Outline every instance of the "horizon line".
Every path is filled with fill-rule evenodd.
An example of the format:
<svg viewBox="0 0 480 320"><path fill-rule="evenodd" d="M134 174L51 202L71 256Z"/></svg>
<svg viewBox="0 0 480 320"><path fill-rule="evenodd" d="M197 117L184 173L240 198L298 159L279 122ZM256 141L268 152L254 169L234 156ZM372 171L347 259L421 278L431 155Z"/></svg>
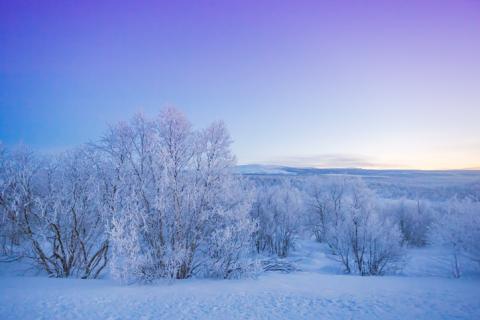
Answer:
<svg viewBox="0 0 480 320"><path fill-rule="evenodd" d="M303 169L326 170L364 170L387 171L474 171L480 171L480 167L460 168L425 168L391 167L364 167L358 166L354 167L328 166L301 166L303 165L296 166L281 164L257 163L237 163L236 166L257 166L277 168L284 168Z"/></svg>

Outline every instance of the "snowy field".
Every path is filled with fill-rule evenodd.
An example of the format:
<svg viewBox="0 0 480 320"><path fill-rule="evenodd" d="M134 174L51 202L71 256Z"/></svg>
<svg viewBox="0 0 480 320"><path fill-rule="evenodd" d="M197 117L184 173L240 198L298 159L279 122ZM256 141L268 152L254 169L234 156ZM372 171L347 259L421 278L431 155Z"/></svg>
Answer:
<svg viewBox="0 0 480 320"><path fill-rule="evenodd" d="M427 250L413 250L404 272L399 276L365 277L338 274L334 263L322 254L317 244L305 242L291 258L301 270L290 274L266 273L255 279L233 280L204 280L194 279L148 285L123 286L111 280L50 279L42 277L14 277L3 273L0 279L0 319L240 319L460 319L480 319L480 278L474 275L466 276L460 279L449 278L447 269L431 267L436 255Z"/></svg>
<svg viewBox="0 0 480 320"><path fill-rule="evenodd" d="M104 280L76 280L29 278L3 278L0 293L0 319L7 319L480 319L480 282L476 281L430 278L382 277L364 277L320 274L305 272L293 274L271 274L255 280L231 280L227 281L199 280L178 281L172 285L123 286Z"/></svg>

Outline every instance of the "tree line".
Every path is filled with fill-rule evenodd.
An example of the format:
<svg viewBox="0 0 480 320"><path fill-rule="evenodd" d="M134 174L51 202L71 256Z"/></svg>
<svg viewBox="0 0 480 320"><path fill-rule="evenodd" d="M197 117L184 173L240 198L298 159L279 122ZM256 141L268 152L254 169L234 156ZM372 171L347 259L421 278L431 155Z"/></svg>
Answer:
<svg viewBox="0 0 480 320"><path fill-rule="evenodd" d="M22 145L12 149L0 147L0 251L3 261L26 259L51 277L97 278L108 269L113 276L125 282L147 282L162 278L179 279L194 277L235 278L258 271L260 256L288 257L298 238L310 236L325 244L331 257L337 260L345 272L363 275L380 275L398 266L407 247L436 244L450 249L453 274L458 277L461 273L461 259L467 258L480 264L480 205L477 199L450 199L441 204L403 199L388 200L379 198L361 179L347 176L266 179L245 177L234 173L235 158L231 151L232 141L224 124L216 121L204 129L194 129L186 117L176 109L168 108L152 119L140 115L111 127L98 141L54 156L42 156Z"/></svg>

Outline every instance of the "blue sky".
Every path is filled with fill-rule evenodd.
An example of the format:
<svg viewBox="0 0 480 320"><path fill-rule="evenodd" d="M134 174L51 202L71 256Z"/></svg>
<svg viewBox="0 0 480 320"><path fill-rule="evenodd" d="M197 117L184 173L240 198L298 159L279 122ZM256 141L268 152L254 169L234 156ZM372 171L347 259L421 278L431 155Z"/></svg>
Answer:
<svg viewBox="0 0 480 320"><path fill-rule="evenodd" d="M453 1L250 1L232 2L228 1L122 2L6 1L0 3L0 139L8 145L23 142L43 151L61 150L98 138L109 124L128 118L138 110L153 116L163 107L173 105L184 111L196 126L203 126L213 120L224 119L234 139L233 149L240 163L261 163L324 167L451 169L480 167L480 2L468 0Z"/></svg>

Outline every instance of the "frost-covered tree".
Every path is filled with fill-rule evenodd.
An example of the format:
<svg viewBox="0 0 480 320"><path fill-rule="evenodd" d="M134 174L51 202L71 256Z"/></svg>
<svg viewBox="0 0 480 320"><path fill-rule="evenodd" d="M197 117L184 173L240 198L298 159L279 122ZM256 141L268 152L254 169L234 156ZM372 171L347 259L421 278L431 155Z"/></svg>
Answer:
<svg viewBox="0 0 480 320"><path fill-rule="evenodd" d="M175 109L165 109L157 119L150 120L139 114L129 122L113 126L99 143L68 152L60 156L40 158L23 146L8 153L0 148L0 230L2 255L11 257L15 254L27 257L51 276L93 278L98 277L111 257L111 269L114 275L128 281L147 281L159 278L185 278L196 275L229 278L239 276L251 266L250 255L253 245L252 235L256 226L250 215L253 194L252 187L240 177L231 174L235 159L230 150L231 139L223 123L218 121L201 130L193 130L187 119Z"/></svg>
<svg viewBox="0 0 480 320"><path fill-rule="evenodd" d="M15 259L23 255L23 251L21 246L25 236L25 231L22 227L22 221L27 217L34 206L36 191L34 185L34 177L36 177L39 169L39 163L37 158L32 151L22 144L11 150L7 150L1 146L0 153L0 210L1 218L0 223L1 253L9 259Z"/></svg>
<svg viewBox="0 0 480 320"><path fill-rule="evenodd" d="M401 235L396 224L383 215L377 207L377 202L374 194L361 179L345 178L333 178L315 185L319 180L315 181L310 201L313 207L313 230L316 235L321 234L319 238L328 245L331 255L343 265L345 272L349 273L353 272L362 275L381 275L393 264L398 261L402 254L401 241Z"/></svg>
<svg viewBox="0 0 480 320"><path fill-rule="evenodd" d="M9 180L7 152L1 141L0 142L0 256L7 256L12 254L13 245L15 240L12 236L12 232L11 227L13 225L9 216L9 212L7 202L8 191L10 183Z"/></svg>
<svg viewBox="0 0 480 320"><path fill-rule="evenodd" d="M41 159L25 147L21 146L12 152L8 160L7 179L1 201L7 228L2 225L2 231L6 231L12 240L15 239L16 250L19 255L29 258L50 276L57 277L77 276L84 278L96 278L106 265L107 259L108 243L104 229L105 223L103 217L103 193L102 186L96 178L93 162L86 155L86 150L80 149L55 158Z"/></svg>
<svg viewBox="0 0 480 320"><path fill-rule="evenodd" d="M312 230L317 241L324 242L328 233L328 229L331 227L332 223L336 224L336 220L340 215L340 211L342 207L346 188L345 184L346 180L338 177L325 178L321 177L315 177L306 181L307 204L309 211L308 223Z"/></svg>
<svg viewBox="0 0 480 320"><path fill-rule="evenodd" d="M402 198L403 199L395 200L381 201L380 204L381 208L398 224L403 238L404 243L410 246L415 246L419 247L427 245L428 235L428 231L434 218L434 209L431 203L425 200L413 200Z"/></svg>
<svg viewBox="0 0 480 320"><path fill-rule="evenodd" d="M111 231L113 270L114 275L127 281L150 280L161 278L186 278L196 274L209 276L232 277L241 272L243 266L240 261L249 249L254 225L249 216L251 201L244 182L232 175L231 170L235 160L230 151L231 140L223 123L217 122L203 130L194 131L185 116L174 109L165 109L156 120L149 120L139 114L129 123L124 123L112 128L97 147L105 152L114 165L117 185Z"/></svg>
<svg viewBox="0 0 480 320"><path fill-rule="evenodd" d="M462 272L462 263L465 259L473 261L478 265L480 264L480 202L475 202L469 199L460 200L456 199L449 200L445 207L434 222L430 232L430 239L432 244L444 247L449 250L451 257L452 275L457 278L461 276Z"/></svg>
<svg viewBox="0 0 480 320"><path fill-rule="evenodd" d="M257 195L255 203L252 210L252 214L259 224L256 236L256 247L258 252L264 252L273 253L281 257L285 257L294 246L294 242L302 219L304 204L303 197L300 191L288 181L283 181L278 184L273 186L265 186L257 188Z"/></svg>
<svg viewBox="0 0 480 320"><path fill-rule="evenodd" d="M63 276L75 275L84 278L97 278L107 264L109 242L105 229L109 216L109 209L105 203L106 191L103 179L99 179L93 160L86 149L79 149L67 153L57 161L53 170L48 172L48 193L44 205L44 225L51 240L46 251L50 250L55 258L49 261L53 269L60 270Z"/></svg>

